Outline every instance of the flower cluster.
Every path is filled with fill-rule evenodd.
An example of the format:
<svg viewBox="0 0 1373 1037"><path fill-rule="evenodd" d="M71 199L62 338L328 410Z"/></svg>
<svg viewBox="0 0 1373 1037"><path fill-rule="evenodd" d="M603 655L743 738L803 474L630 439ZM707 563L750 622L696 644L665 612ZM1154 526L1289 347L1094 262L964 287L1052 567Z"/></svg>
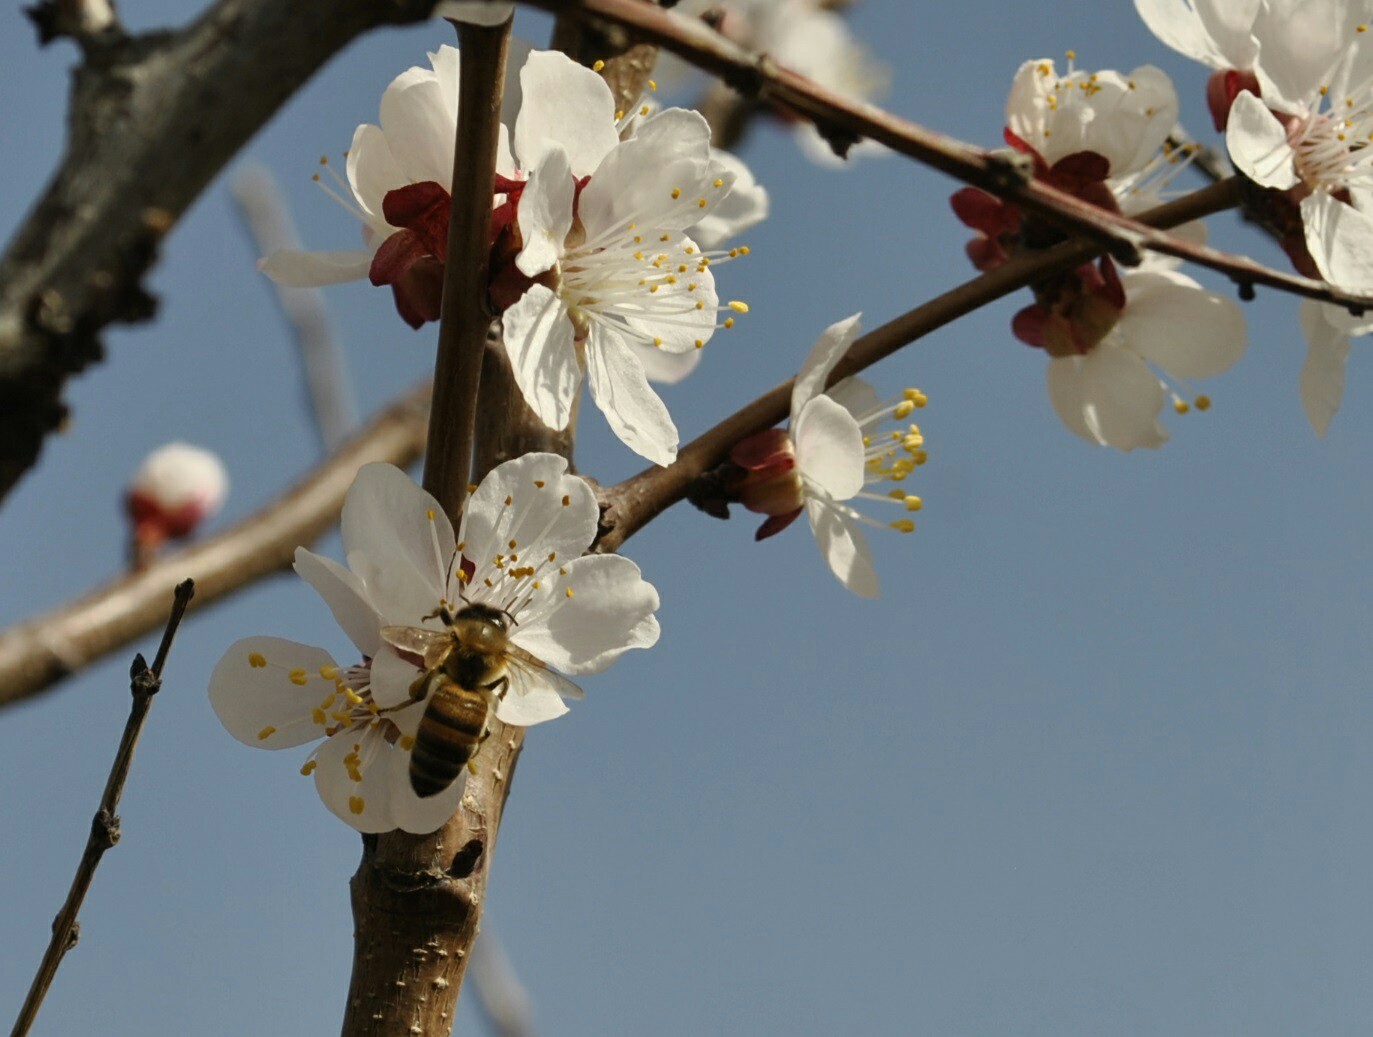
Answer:
<svg viewBox="0 0 1373 1037"><path fill-rule="evenodd" d="M1349 0L1253 0L1239 5L1217 0L1135 0L1147 25L1164 43L1214 69L1207 95L1216 128L1224 131L1229 154L1241 173L1263 190L1252 194L1246 203L1257 220L1274 231L1296 270L1358 294L1373 294L1373 156L1366 145L1373 130L1373 52L1368 31L1373 5ZM1340 402L1351 336L1369 333L1373 323L1334 307L1304 302L1300 319L1309 349L1300 380L1301 400L1312 427L1323 436Z"/></svg>
<svg viewBox="0 0 1373 1037"><path fill-rule="evenodd" d="M462 781L433 796L418 795L409 776L416 733L434 692L434 682L420 681L424 662L389 645L382 631L394 625L444 631L440 611L466 605L488 605L509 618L513 646L566 675L598 673L629 649L650 647L658 640L658 595L633 562L615 555L585 556L596 533L598 510L592 490L556 455L535 453L505 463L491 472L469 498L457 536L435 500L393 465L373 464L362 468L345 500L341 528L348 567L300 548L294 568L319 593L361 656L357 665L343 666L324 650L274 637L250 637L233 644L212 672L209 698L229 733L249 745L276 750L325 739L303 767L329 810L360 831L435 831L455 810L462 792ZM511 682L495 707L498 720L526 727L565 714L568 685L533 670L529 679Z"/></svg>
<svg viewBox="0 0 1373 1037"><path fill-rule="evenodd" d="M618 111L604 79L558 52L531 51L510 63L518 72L507 85L493 202L490 301L503 314L505 343L517 383L533 411L553 429L567 426L584 370L593 398L625 445L659 465L675 458L678 431L647 378L673 381L685 375L718 327L731 327L745 304L719 301L714 269L749 250L713 247L766 215L767 195L737 159L711 150L709 126L699 114L681 109ZM439 318L454 151L460 54L446 45L430 56L431 68L413 67L396 78L382 95L380 125L359 125L347 156L347 180L326 189L362 222L365 249L347 252L279 252L263 260L262 269L281 284L318 285L364 277L392 288L399 314L414 327Z"/></svg>
<svg viewBox="0 0 1373 1037"><path fill-rule="evenodd" d="M1017 338L1049 354L1048 385L1051 404L1067 428L1088 441L1124 450L1159 446L1169 438L1158 417L1169 397L1180 414L1190 409L1181 380L1219 375L1240 359L1246 342L1243 318L1236 304L1173 269L1173 262L1151 257L1140 269L1121 275L1108 257L1035 285L1036 302L1015 315L1011 327ZM1185 157L1166 150L1165 141L1177 117L1177 99L1169 79L1158 69L1146 65L1126 75L1112 71L1087 72L1071 68L1061 77L1050 60L1023 63L1015 77L1007 103L1005 140L1030 160L1037 178L1111 211L1135 212L1153 202ZM954 214L979 234L968 246L969 257L980 270L995 269L1021 250L1046 248L1063 239L1056 229L1025 217L1016 207L968 187L953 195ZM1209 407L1207 396L1194 397L1199 410Z"/></svg>

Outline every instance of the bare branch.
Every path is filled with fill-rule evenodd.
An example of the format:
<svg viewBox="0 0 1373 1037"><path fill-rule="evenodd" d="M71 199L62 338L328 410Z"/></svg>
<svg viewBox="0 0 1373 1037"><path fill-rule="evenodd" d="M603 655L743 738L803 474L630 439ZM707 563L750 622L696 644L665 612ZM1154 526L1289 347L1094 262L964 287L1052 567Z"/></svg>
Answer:
<svg viewBox="0 0 1373 1037"><path fill-rule="evenodd" d="M0 707L26 699L154 628L162 616L165 589L177 575L190 573L196 581L201 604L207 604L291 565L296 546L313 542L336 522L344 496L359 466L372 461L386 461L403 466L417 459L423 447L428 413L428 385L409 393L377 416L342 448L264 508L212 538L166 554L142 570L124 575L72 602L0 632Z"/></svg>
<svg viewBox="0 0 1373 1037"><path fill-rule="evenodd" d="M661 512L687 495L693 483L723 461L731 447L744 437L773 426L787 416L793 380L789 380L768 391L682 448L672 465L648 469L602 492L603 532L596 545L598 551L611 552ZM970 312L1016 290L1090 260L1102 252L1101 244L1076 238L1043 252L1019 254L999 267L954 288L858 338L831 373L828 385L858 372L908 344ZM1236 182L1232 179L1142 214L1141 221L1162 226L1175 226L1231 206Z"/></svg>
<svg viewBox="0 0 1373 1037"><path fill-rule="evenodd" d="M120 821L117 811L137 743L153 697L160 688L162 672L176 632L194 592L194 581L187 579L176 586L173 605L153 665L149 668L142 654L136 654L131 670L132 705L108 779L91 826L91 831L66 899L53 925L51 939L10 1037L23 1037L28 1033L63 958L79 939L77 916L103 854L120 839Z"/></svg>
<svg viewBox="0 0 1373 1037"><path fill-rule="evenodd" d="M435 372L435 391L423 483L443 507L456 528L468 486L476 416L476 401L486 340L493 317L487 305L491 215L510 22L494 28L458 23L462 57L460 68L459 104L441 316Z"/></svg>
<svg viewBox="0 0 1373 1037"><path fill-rule="evenodd" d="M1248 259L1195 243L1151 228L1136 220L1111 212L1031 178L1001 155L936 133L875 106L843 96L775 64L769 57L744 50L698 21L682 18L638 0L527 0L533 6L581 20L612 22L632 31L638 37L660 45L722 78L739 92L809 120L841 155L862 137L872 139L908 157L1020 206L1071 234L1090 238L1125 265L1138 265L1143 249L1153 249L1221 272L1238 285L1242 295L1249 295L1257 284L1304 297L1337 303L1356 312L1373 308L1373 297L1358 296L1326 283L1288 274Z"/></svg>
<svg viewBox="0 0 1373 1037"><path fill-rule="evenodd" d="M345 362L319 288L291 287L269 282L295 343L322 452L333 451L354 429L357 419ZM231 178L230 190L257 256L265 256L281 250L302 248L299 236L276 181L267 167L253 162L239 169Z"/></svg>
<svg viewBox="0 0 1373 1037"><path fill-rule="evenodd" d="M98 333L109 323L148 320L156 305L140 281L155 259L160 241L230 158L319 67L354 37L380 25L415 21L429 16L434 0L220 0L184 30L126 37L118 33L86 48L86 61L75 71L66 152L50 184L0 259L0 499L35 461L45 436L62 422L66 409L59 399L66 379L103 355Z"/></svg>

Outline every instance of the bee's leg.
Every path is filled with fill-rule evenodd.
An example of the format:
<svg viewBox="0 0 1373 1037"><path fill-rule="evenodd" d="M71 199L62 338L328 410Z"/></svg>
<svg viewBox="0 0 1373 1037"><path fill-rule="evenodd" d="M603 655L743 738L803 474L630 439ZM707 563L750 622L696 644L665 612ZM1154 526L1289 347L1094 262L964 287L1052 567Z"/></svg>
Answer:
<svg viewBox="0 0 1373 1037"><path fill-rule="evenodd" d="M431 671L425 671L410 684L409 691L409 695L412 702L417 702L423 699L426 693L429 681L431 675Z"/></svg>
<svg viewBox="0 0 1373 1037"><path fill-rule="evenodd" d="M467 763L468 769L474 776L477 772L475 762L476 757L484 743L490 735L491 731L489 722L479 737L477 745ZM509 686L509 677L503 676L497 680L487 685L485 690L491 693L497 701L501 698Z"/></svg>

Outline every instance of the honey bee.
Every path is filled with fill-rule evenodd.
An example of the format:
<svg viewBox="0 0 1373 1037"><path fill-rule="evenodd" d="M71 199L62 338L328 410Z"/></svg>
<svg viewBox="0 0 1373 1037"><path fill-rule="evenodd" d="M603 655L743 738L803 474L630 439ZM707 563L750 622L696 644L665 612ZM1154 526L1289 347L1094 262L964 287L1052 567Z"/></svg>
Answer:
<svg viewBox="0 0 1373 1037"><path fill-rule="evenodd" d="M380 631L383 639L400 652L421 657L425 671L411 684L410 695L417 702L429 693L429 701L416 732L409 772L411 786L419 797L430 797L448 788L475 756L488 735L497 704L513 684L517 689L527 682L549 685L565 699L583 699L583 692L575 684L548 668L542 661L510 641L510 627L516 623L510 612L484 604L468 603L453 613L444 605L431 614L443 622L445 630L406 626L386 626Z"/></svg>

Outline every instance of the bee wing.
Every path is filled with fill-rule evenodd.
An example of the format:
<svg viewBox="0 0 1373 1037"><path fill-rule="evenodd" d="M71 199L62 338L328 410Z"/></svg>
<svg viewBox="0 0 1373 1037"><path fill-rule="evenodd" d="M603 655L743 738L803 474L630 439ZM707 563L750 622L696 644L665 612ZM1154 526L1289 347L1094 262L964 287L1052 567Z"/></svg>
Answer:
<svg viewBox="0 0 1373 1037"><path fill-rule="evenodd" d="M380 632L381 638L398 651L421 657L427 670L438 664L438 655L452 644L452 634L447 630L434 630L418 627L400 625L383 627Z"/></svg>
<svg viewBox="0 0 1373 1037"><path fill-rule="evenodd" d="M584 699L584 692L575 683L548 667L544 662L518 646L511 644L506 648L512 684L516 681L516 674L535 686L542 684L549 686L563 699L580 700Z"/></svg>

